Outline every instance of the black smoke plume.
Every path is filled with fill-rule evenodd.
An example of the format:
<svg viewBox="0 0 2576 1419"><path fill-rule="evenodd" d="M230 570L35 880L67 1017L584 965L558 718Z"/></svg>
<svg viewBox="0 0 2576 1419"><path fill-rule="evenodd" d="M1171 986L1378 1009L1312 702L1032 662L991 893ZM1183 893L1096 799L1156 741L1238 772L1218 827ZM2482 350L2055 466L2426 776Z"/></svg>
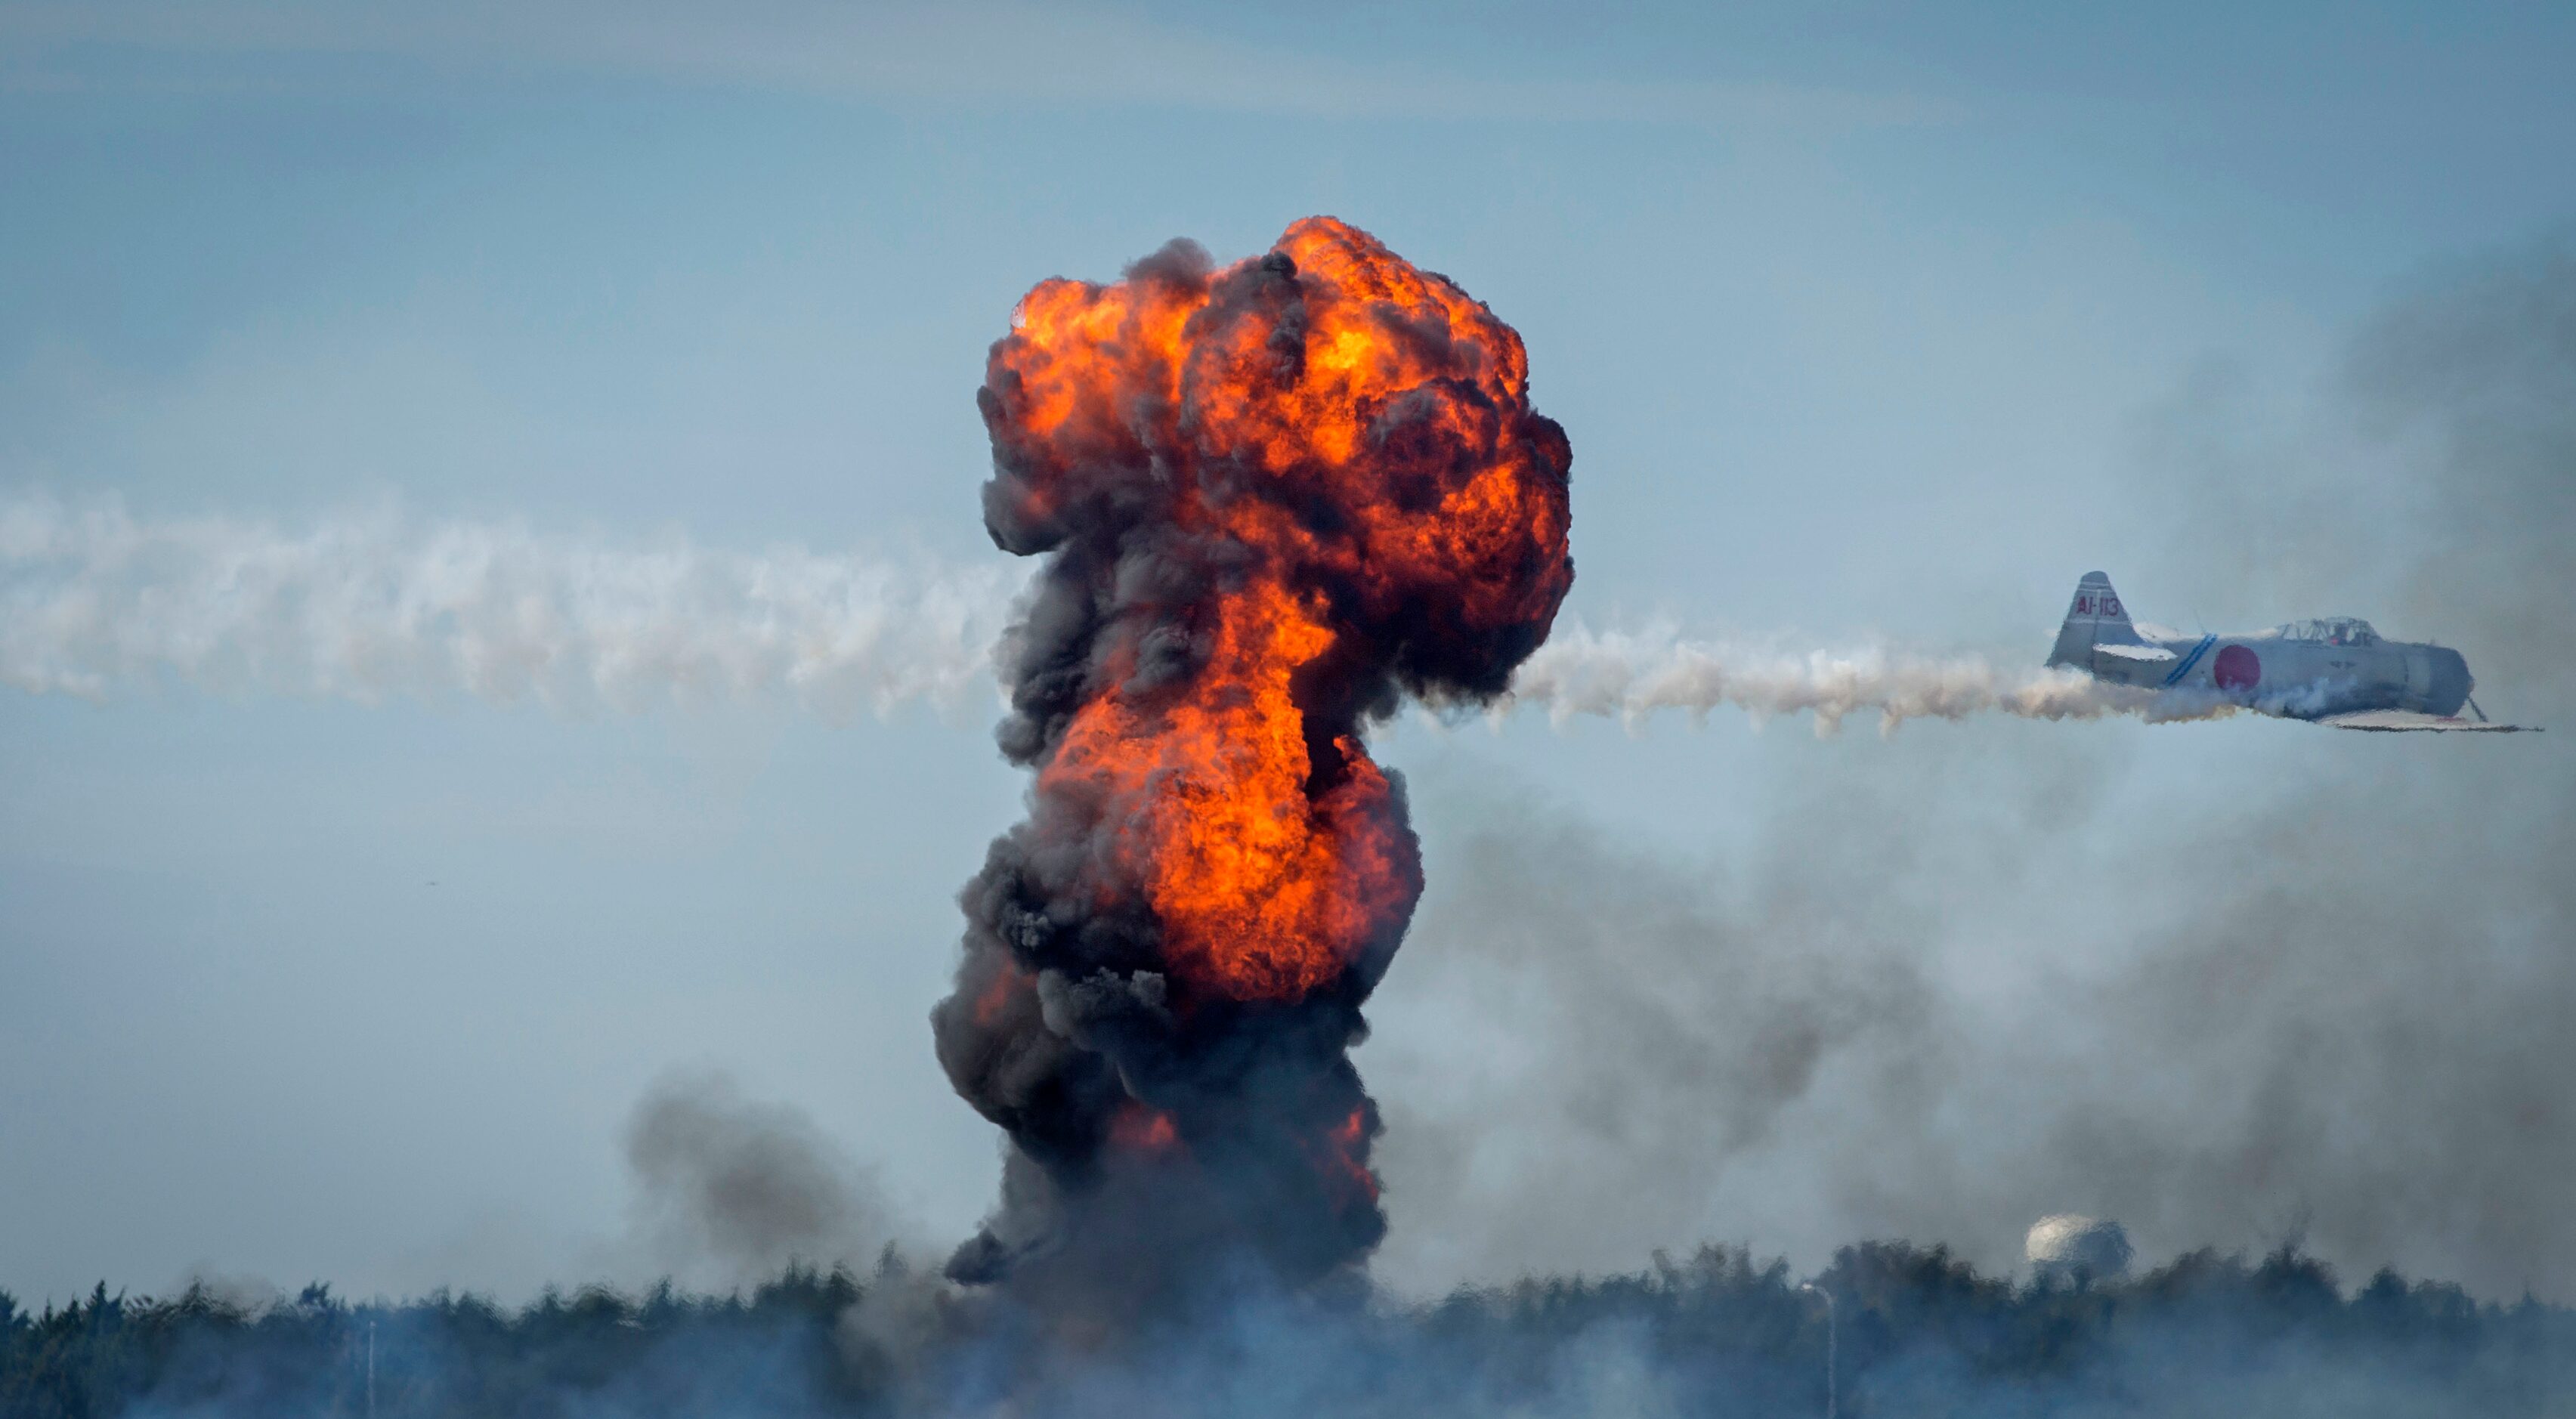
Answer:
<svg viewBox="0 0 2576 1419"><path fill-rule="evenodd" d="M1107 286L1052 280L1024 298L978 398L995 448L984 521L1003 550L1047 557L1002 660L1013 708L997 735L1007 757L1036 771L1029 820L1001 837L961 898L968 922L956 991L932 1015L940 1059L960 1094L1010 1135L1000 1208L947 1269L961 1282L1010 1280L1012 1293L1054 1316L1150 1311L1249 1278L1300 1287L1363 1259L1385 1230L1368 1153L1378 1116L1346 1054L1366 1031L1360 1010L1399 943L1422 883L1401 780L1370 762L1358 731L1408 692L1449 702L1493 696L1544 634L1573 574L1566 552L1568 442L1529 406L1518 337L1446 279L1417 271L1366 234L1320 217L1293 226L1271 253L1218 271L1194 245L1173 243Z"/></svg>

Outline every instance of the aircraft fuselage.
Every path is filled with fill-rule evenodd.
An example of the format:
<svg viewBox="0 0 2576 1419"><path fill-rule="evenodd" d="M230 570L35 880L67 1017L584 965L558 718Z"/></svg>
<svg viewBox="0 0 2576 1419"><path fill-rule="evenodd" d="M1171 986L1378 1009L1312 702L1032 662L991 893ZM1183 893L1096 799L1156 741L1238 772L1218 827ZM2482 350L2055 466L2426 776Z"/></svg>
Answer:
<svg viewBox="0 0 2576 1419"><path fill-rule="evenodd" d="M2082 583L2047 663L2084 670L2106 681L2154 690L2190 691L2225 699L2264 712L2302 720L2380 710L2451 717L2466 704L2475 685L2461 652L2435 644L2385 640L2364 621L2345 617L2295 622L2258 633L2189 635L2133 624L2106 579L2096 572Z"/></svg>

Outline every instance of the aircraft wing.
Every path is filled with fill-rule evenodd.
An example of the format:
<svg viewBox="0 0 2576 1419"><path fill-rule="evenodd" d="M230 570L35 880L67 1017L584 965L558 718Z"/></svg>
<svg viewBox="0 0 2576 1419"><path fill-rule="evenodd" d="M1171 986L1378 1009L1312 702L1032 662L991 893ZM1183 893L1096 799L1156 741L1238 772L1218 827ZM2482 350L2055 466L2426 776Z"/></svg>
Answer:
<svg viewBox="0 0 2576 1419"><path fill-rule="evenodd" d="M2177 658L2174 652L2159 646L2135 644L2107 643L2097 643L2093 648L2096 653L2136 661L2148 662L2171 661Z"/></svg>
<svg viewBox="0 0 2576 1419"><path fill-rule="evenodd" d="M2317 722L2338 728L2372 732L2478 732L2495 733L2540 732L2540 727L2501 724L2398 710L2366 710L2321 717Z"/></svg>

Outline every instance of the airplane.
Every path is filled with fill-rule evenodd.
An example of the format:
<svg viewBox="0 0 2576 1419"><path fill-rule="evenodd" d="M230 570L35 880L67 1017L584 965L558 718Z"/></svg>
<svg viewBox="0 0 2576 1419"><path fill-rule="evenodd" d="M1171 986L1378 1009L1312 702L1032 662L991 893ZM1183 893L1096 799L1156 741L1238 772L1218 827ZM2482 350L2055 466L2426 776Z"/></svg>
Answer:
<svg viewBox="0 0 2576 1419"><path fill-rule="evenodd" d="M2360 618L2338 616L2290 622L2269 630L2233 635L2190 635L2159 626L2134 624L2104 572L2093 571L2083 576L2046 664L2083 670L2106 682L2232 703L2267 714L2367 732L2450 731L2511 733L2538 727L2492 723L2470 696L2475 683L2460 652L2440 645L2386 640ZM2463 705L2476 715L2474 721L2458 717Z"/></svg>

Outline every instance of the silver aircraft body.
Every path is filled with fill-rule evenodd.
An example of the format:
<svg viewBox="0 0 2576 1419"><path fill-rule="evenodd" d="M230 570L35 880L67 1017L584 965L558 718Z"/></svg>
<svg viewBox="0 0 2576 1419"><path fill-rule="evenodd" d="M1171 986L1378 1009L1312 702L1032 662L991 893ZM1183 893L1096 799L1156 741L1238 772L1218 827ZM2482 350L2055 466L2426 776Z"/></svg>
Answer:
<svg viewBox="0 0 2576 1419"><path fill-rule="evenodd" d="M2475 683L2460 652L2435 644L2385 640L2365 621L2348 616L2304 620L2241 635L2191 634L2133 622L2104 572L2083 576L2047 664L2083 670L2106 682L2234 704L2260 712L2357 730L2514 732L2525 727L2490 723L2470 698ZM2460 717L2465 706L2475 719Z"/></svg>

